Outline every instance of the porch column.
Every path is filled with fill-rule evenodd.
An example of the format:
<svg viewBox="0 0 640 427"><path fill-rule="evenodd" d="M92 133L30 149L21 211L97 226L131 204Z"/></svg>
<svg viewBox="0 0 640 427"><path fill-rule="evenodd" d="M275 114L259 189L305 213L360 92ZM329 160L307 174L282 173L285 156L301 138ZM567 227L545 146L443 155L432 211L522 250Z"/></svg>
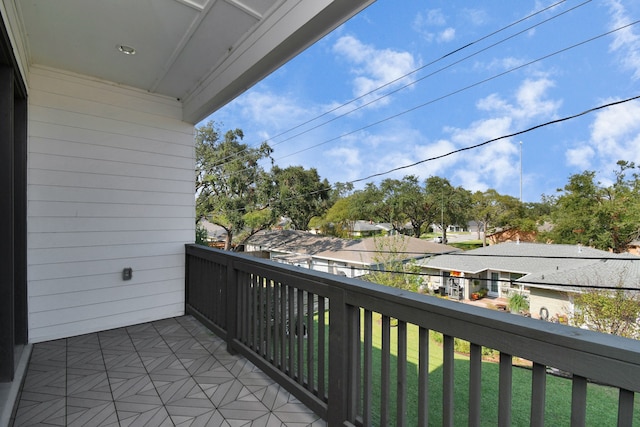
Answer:
<svg viewBox="0 0 640 427"><path fill-rule="evenodd" d="M15 339L14 316L15 264L14 255L14 127L14 80L13 69L8 66L0 66L0 382L8 382L13 380L14 372L14 351Z"/></svg>

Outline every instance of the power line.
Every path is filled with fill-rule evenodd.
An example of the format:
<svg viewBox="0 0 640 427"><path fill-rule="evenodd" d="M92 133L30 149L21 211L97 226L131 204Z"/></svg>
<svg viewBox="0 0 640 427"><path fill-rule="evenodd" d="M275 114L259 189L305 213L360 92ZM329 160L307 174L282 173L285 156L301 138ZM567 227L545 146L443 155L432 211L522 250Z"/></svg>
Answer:
<svg viewBox="0 0 640 427"><path fill-rule="evenodd" d="M298 151L291 153L275 160L280 160L287 157L304 152L357 133L384 123L420 109L432 104L473 88L536 63L589 43L607 36L614 33L638 24L640 20L637 20L631 23L606 32L545 55L536 59L514 67L456 90L430 100L377 121L353 130ZM387 174L393 171L372 175L371 177ZM500 137L485 143L505 138L506 137ZM403 169L414 165L409 165L398 169ZM354 181L359 182L367 178ZM519 135L518 133L509 136ZM446 156L440 156L439 158ZM421 162L415 163L420 164Z"/></svg>
<svg viewBox="0 0 640 427"><path fill-rule="evenodd" d="M566 260L580 260L603 261L615 260L628 261L640 261L640 257L631 255L629 256L620 255L616 256L564 256L542 255L524 255L502 254L480 254L470 253L462 251L458 252L432 252L414 251L392 250L374 250L339 248L334 248L335 251L351 253L372 253L384 255L420 255L424 257L451 256L460 257L499 258L545 259ZM315 254L297 253L290 254L295 255L313 257ZM406 258L401 261L406 261Z"/></svg>
<svg viewBox="0 0 640 427"><path fill-rule="evenodd" d="M342 134L306 148L293 152L274 160L279 160L319 147L384 123L420 109L455 95L536 63L597 40L622 30L638 24L640 20L637 20L630 23L574 44L519 65L446 94L379 120L356 129ZM447 157L453 154L482 146L503 139L523 134L535 129L574 118L616 103L611 103L571 116L538 125L522 131L507 135L502 136L468 147L463 148L438 156L395 168L390 170L347 182L352 184L418 165L425 162ZM241 172L249 168L230 173L229 176ZM627 100L637 99L636 97Z"/></svg>
<svg viewBox="0 0 640 427"><path fill-rule="evenodd" d="M533 280L520 280L521 278L511 280L509 279L495 279L466 276L462 277L444 276L440 274L392 270L388 270L383 268L375 268L364 266L352 267L356 270L372 273L379 273L403 275L419 277L425 277L461 279L474 280L489 282L507 283L521 285L529 285L545 287L574 288L581 289L633 291L640 291L640 287L621 286L592 284L576 284L532 281ZM314 263L313 266L344 268L351 268L351 266L338 266L326 263ZM360 276L354 278L363 279L367 274Z"/></svg>
<svg viewBox="0 0 640 427"><path fill-rule="evenodd" d="M499 45L548 22L572 11L592 1L588 0L582 3L560 13L528 27L518 32L500 40L486 47L453 62L419 78L402 86L384 94L351 110L287 138L273 145L275 146L296 138L353 113L407 88L450 68ZM430 63L425 66L418 69L419 71L429 65L434 64L458 51L477 43L473 42L465 46L443 56L437 60ZM282 159L305 151L307 149L295 152L279 158ZM415 72L414 71L392 82L395 82ZM376 91L370 91L367 95L371 94ZM492 35L498 33L496 30ZM488 36L481 39L480 40L487 38ZM312 146L311 149L317 146Z"/></svg>
<svg viewBox="0 0 640 427"><path fill-rule="evenodd" d="M321 118L326 116L396 83L416 73L453 55L523 22L558 6L567 0L561 0L515 21L501 28L464 45L452 50L422 66L415 69L374 89L322 113L272 137L262 142L268 142L294 131ZM352 110L288 138L273 145L276 146L323 126L388 96L414 84L422 80L489 49L510 39L578 8L592 1L588 0L580 4L550 18L546 19L492 45L453 63L448 66L401 87L359 107ZM250 146L246 148L236 153L230 155L220 160L221 162L239 155L250 148ZM252 146L257 146L260 144L253 144Z"/></svg>
<svg viewBox="0 0 640 427"><path fill-rule="evenodd" d="M432 161L453 155L465 151L475 149L500 140L524 134L540 128L570 120L602 109L639 99L640 95L637 95L626 99L605 104L597 107L591 108L580 113L550 121L510 134L491 139L471 146L465 147L437 156L421 160L408 165L406 165L391 169L387 171L370 175L366 177L351 181L349 183L355 183L391 173L400 170L408 168L430 161Z"/></svg>

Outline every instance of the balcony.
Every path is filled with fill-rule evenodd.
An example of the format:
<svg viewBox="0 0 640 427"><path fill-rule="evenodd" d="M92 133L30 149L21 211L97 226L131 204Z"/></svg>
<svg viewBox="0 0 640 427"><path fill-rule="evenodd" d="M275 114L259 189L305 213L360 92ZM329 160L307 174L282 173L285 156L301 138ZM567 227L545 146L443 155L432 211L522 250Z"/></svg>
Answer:
<svg viewBox="0 0 640 427"><path fill-rule="evenodd" d="M414 425L592 425L602 410L602 402L594 405L593 392L604 389L609 399L610 425L630 426L640 421L640 410L634 403L640 390L640 342L397 290L356 280L268 262L243 255L192 245L186 245L186 311L189 316L35 345L30 371L39 369L41 357L53 359L65 341L67 360L89 355L71 374L81 376L96 360L108 373L132 359L129 373L125 370L114 382L109 378L116 409L127 413L127 405L118 407L119 391L140 403L163 405L167 413L176 417L196 417L193 412L198 401L205 414L234 417L241 413L248 419L268 420L309 425ZM218 393L215 381L203 382L199 372L208 372L206 363L219 367L220 378L231 379L248 392ZM48 393L46 382L38 382L27 376L17 419L25 412L29 393ZM456 338L470 342L470 357L456 355L454 344ZM497 363L484 363L482 357L483 347L498 350ZM152 378L143 384L125 386L142 369ZM562 398L547 399L559 381L565 382ZM513 366L514 357L530 361L528 369ZM496 395L487 395L487 382L495 381ZM441 345L430 338L435 332L441 334ZM178 380L172 376L175 368L185 375ZM71 423L73 413L67 405L66 421ZM248 417L257 405L261 408L257 417ZM231 405L225 416L222 400ZM550 372L561 372L566 378L559 379ZM96 387L95 394L104 393L106 389ZM434 366L433 356L442 361Z"/></svg>

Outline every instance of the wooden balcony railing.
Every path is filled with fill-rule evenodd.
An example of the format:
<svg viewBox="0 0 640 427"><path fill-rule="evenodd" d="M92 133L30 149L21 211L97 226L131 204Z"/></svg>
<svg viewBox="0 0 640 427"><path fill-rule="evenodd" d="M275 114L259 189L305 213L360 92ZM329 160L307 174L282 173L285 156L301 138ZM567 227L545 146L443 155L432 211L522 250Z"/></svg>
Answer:
<svg viewBox="0 0 640 427"><path fill-rule="evenodd" d="M466 425L479 425L487 420L487 401L495 402L494 417L498 425L509 426L514 422L514 399L527 399L527 425L558 425L558 419L544 419L549 407L560 402L547 402L549 369L561 371L571 378L566 397L571 425L584 426L590 413L587 396L592 382L613 387L616 391L612 410L620 426L629 426L640 417L634 409L635 394L640 391L640 342L486 309L364 282L199 246L186 245L186 310L227 340L228 351L241 353L327 421L329 425L460 425L460 411ZM482 360L482 348L497 349L497 396L486 396L484 388L486 365ZM516 392L514 381L522 376L512 362L515 356L531 362L526 393ZM470 357L458 359L454 349L454 338L470 342ZM429 360L435 353L443 355L439 371L430 370ZM430 336L435 331L442 334L442 344L434 345Z"/></svg>

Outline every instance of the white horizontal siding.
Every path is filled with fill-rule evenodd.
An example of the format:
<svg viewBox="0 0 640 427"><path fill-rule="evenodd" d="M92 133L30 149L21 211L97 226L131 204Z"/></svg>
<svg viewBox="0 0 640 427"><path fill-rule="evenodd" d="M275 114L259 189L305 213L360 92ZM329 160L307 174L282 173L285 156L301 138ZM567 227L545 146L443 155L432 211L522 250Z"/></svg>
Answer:
<svg viewBox="0 0 640 427"><path fill-rule="evenodd" d="M33 66L31 70L29 84L28 259L30 341L36 342L133 324L182 314L184 309L184 244L194 240L194 159L193 126L181 121L183 107L175 100L65 72ZM122 281L122 268L133 268L133 279Z"/></svg>
<svg viewBox="0 0 640 427"><path fill-rule="evenodd" d="M109 218L149 218L160 217L183 218L193 216L193 207L182 205L170 205L154 204L154 209L150 210L147 205L138 205L122 203L109 203L109 209L104 209L104 205L97 203L91 204L82 202L58 201L44 201L30 200L29 207L30 213L34 218L41 217L68 217Z"/></svg>

